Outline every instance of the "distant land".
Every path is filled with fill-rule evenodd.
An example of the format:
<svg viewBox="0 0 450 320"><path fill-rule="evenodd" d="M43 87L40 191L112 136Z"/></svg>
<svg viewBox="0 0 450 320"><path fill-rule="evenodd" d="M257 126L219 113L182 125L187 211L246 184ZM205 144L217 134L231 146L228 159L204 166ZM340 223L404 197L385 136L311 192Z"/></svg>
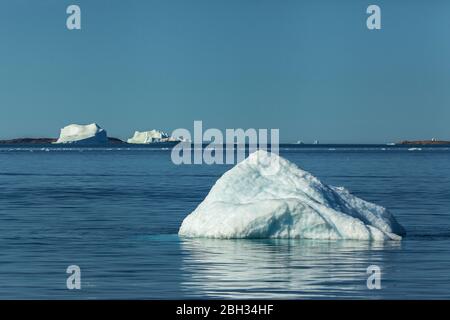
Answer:
<svg viewBox="0 0 450 320"><path fill-rule="evenodd" d="M450 145L450 141L438 140L416 140L410 141L406 140L401 142L397 144L401 145Z"/></svg>
<svg viewBox="0 0 450 320"><path fill-rule="evenodd" d="M0 145L13 144L37 144L35 145L44 144L51 144L56 142L58 138L14 138L16 139L0 140ZM450 141L440 140L406 140L399 142L391 145L450 145ZM118 138L108 137L108 142L111 144L126 144L128 143Z"/></svg>
<svg viewBox="0 0 450 320"><path fill-rule="evenodd" d="M15 138L17 139L1 140L0 139L0 144L50 144L55 142L58 140L55 138ZM114 144L122 144L127 143L120 139L111 137L108 137L108 139L109 143Z"/></svg>

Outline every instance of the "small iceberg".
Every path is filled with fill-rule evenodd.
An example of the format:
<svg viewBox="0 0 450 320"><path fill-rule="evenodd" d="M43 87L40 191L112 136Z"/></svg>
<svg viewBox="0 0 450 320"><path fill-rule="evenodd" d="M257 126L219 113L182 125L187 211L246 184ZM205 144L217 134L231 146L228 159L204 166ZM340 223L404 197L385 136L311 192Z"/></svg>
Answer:
<svg viewBox="0 0 450 320"><path fill-rule="evenodd" d="M137 131L135 132L133 137L127 140L128 143L133 144L146 144L158 142L171 142L180 141L180 139L174 138L170 136L166 133L162 131L156 130L150 130L152 131L147 131L141 132Z"/></svg>
<svg viewBox="0 0 450 320"><path fill-rule="evenodd" d="M343 239L366 240L401 240L406 231L385 208L358 198L342 187L327 186L309 173L300 169L294 164L279 156L265 151L259 150L224 174L214 185L205 199L192 213L185 218L179 230L179 236L227 239L238 238L287 238L333 240Z"/></svg>
<svg viewBox="0 0 450 320"><path fill-rule="evenodd" d="M62 129L60 135L58 139L55 143L59 144L64 143L90 144L102 144L108 142L107 132L105 130L95 123L87 125L72 124L67 126Z"/></svg>

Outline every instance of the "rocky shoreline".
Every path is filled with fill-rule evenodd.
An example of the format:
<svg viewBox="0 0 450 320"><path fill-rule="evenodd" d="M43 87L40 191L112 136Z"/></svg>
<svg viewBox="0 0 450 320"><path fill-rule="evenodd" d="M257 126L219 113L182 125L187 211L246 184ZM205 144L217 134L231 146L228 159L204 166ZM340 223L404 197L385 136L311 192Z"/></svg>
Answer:
<svg viewBox="0 0 450 320"><path fill-rule="evenodd" d="M401 145L450 145L450 141L438 140L416 140L410 141L406 140L401 142L397 144Z"/></svg>

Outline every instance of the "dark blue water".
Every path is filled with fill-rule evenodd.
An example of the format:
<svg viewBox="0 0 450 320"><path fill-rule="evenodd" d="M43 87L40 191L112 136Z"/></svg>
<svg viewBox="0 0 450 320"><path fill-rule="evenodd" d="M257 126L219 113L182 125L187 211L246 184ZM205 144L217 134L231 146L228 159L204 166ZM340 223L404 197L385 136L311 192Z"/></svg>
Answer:
<svg viewBox="0 0 450 320"><path fill-rule="evenodd" d="M0 146L0 298L87 299L121 298L128 299L221 298L450 298L450 151L447 147L409 151L405 148L357 147L282 148L281 154L329 184L344 186L358 196L389 208L409 233L401 243L376 243L352 241L223 240L179 239L176 235L182 219L201 202L213 184L230 166L187 165L179 166L172 164L169 151L158 148L94 148L48 149ZM67 290L66 285L66 267L77 264L81 269L81 290ZM380 290L368 290L366 268L370 265L378 265L382 270Z"/></svg>

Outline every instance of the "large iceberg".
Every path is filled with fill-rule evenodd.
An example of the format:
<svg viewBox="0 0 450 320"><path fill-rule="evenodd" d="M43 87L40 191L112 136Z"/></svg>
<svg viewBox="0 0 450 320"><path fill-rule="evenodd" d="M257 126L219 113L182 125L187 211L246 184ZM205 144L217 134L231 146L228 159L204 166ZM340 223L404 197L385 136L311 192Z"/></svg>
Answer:
<svg viewBox="0 0 450 320"><path fill-rule="evenodd" d="M147 131L141 132L137 131L135 132L133 137L127 140L128 143L133 144L147 144L157 142L166 142L179 141L179 139L174 138L170 136L166 133L162 131L156 130L150 130L152 131Z"/></svg>
<svg viewBox="0 0 450 320"><path fill-rule="evenodd" d="M72 124L65 127L61 129L60 136L56 142L57 143L66 143L89 144L100 144L108 142L107 132L105 130L95 123L87 125L82 125Z"/></svg>
<svg viewBox="0 0 450 320"><path fill-rule="evenodd" d="M275 154L260 150L253 153L246 159L227 172L216 182L203 202L189 215L185 218L179 230L179 236L229 239L234 238L294 238L331 240L344 239L367 240L401 240L405 231L390 212L378 205L368 202L350 194L347 190L341 187L327 186L309 173L300 169L294 164Z"/></svg>

